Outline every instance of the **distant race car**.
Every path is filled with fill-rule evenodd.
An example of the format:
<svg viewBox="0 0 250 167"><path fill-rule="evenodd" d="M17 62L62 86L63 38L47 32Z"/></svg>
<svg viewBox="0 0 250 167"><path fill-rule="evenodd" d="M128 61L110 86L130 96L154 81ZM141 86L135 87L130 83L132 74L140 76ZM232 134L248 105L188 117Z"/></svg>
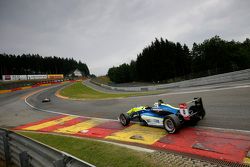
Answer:
<svg viewBox="0 0 250 167"><path fill-rule="evenodd" d="M136 107L131 109L126 113L124 113L120 114L119 119L120 123L124 126L125 126L129 125L130 121L136 119L136 118L144 125L163 127L164 127L167 132L170 133L174 133L186 122L188 122L192 124L196 124L199 120L202 120L205 116L205 112L202 101L202 98L198 97L199 98L195 98L191 101L184 103L179 104L179 108L174 107L168 104L164 104L162 100L158 100L158 102L154 104L154 107L144 106Z"/></svg>
<svg viewBox="0 0 250 167"><path fill-rule="evenodd" d="M48 98L44 98L42 101L42 103L48 102L52 101Z"/></svg>

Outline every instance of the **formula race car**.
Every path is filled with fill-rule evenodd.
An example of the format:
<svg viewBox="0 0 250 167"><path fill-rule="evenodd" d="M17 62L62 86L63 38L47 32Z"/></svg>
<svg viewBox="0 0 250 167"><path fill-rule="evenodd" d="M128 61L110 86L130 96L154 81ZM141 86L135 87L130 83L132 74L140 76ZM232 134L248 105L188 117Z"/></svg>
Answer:
<svg viewBox="0 0 250 167"><path fill-rule="evenodd" d="M158 102L154 104L154 107L144 106L136 107L131 109L126 113L124 113L120 114L119 119L120 123L124 126L130 125L129 124L131 120L139 119L142 125L147 125L151 126L164 127L167 132L170 133L175 133L184 123L188 122L192 124L196 124L198 121L203 119L205 115L205 112L202 101L202 98L198 97L199 98L195 98L191 101L184 103L179 104L179 108L174 107L168 104L164 104L163 100L158 100Z"/></svg>
<svg viewBox="0 0 250 167"><path fill-rule="evenodd" d="M46 99L45 97L42 101L42 103L50 102L51 100L50 99L46 97Z"/></svg>

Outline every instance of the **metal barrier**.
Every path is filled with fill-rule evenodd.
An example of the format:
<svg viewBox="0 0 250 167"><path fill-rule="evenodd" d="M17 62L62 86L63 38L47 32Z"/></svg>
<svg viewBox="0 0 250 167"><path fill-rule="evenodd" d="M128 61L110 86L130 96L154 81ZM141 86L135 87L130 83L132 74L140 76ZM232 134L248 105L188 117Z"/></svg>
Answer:
<svg viewBox="0 0 250 167"><path fill-rule="evenodd" d="M245 80L249 80L250 78L250 69L245 69L247 70L244 70L232 72L221 74L210 76L204 77L178 82L166 84L153 85L149 86L145 86L125 87L116 87L98 83L92 80L89 81L92 82L92 83L98 85L107 89L113 90L124 91L140 91L157 90L173 88L180 88L196 86L201 86L205 85L222 83L229 82Z"/></svg>
<svg viewBox="0 0 250 167"><path fill-rule="evenodd" d="M38 142L34 141L31 139L8 130L0 128L0 160L4 161L6 167L11 167L15 166L20 167L94 167L94 165L88 163L70 155L66 153L55 149Z"/></svg>

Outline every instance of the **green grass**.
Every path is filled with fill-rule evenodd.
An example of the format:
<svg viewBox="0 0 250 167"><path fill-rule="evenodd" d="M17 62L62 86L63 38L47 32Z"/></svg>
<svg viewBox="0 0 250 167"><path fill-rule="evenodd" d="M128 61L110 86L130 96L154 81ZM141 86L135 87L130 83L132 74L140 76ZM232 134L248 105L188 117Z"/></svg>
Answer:
<svg viewBox="0 0 250 167"><path fill-rule="evenodd" d="M95 82L102 84L109 85L107 84L111 83L110 78L107 76L101 76L91 79Z"/></svg>
<svg viewBox="0 0 250 167"><path fill-rule="evenodd" d="M130 166L137 167L143 167L145 166L150 167L159 166L152 157L152 154L148 153L141 152L133 150L123 147L97 141L90 140L63 136L59 136L50 134L45 134L25 132L18 132L21 134L43 143L47 145L51 146L57 149L68 153L83 160L99 167L126 167Z"/></svg>
<svg viewBox="0 0 250 167"><path fill-rule="evenodd" d="M84 85L80 82L77 82L60 90L59 94L66 97L74 99L97 99L114 98L118 98L135 96L139 96L156 94L162 92L160 91L151 91L147 92L131 93L123 93L117 94L119 93L114 94L101 92L94 90Z"/></svg>

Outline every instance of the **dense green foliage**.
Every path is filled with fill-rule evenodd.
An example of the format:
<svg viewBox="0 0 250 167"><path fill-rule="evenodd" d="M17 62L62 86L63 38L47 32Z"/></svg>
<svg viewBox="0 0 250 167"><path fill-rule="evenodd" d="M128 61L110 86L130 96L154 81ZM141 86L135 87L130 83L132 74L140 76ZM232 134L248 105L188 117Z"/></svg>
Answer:
<svg viewBox="0 0 250 167"><path fill-rule="evenodd" d="M73 71L73 70L78 69L85 75L89 75L89 70L86 64L82 63L81 61L77 62L73 58L69 59L68 58L52 57L43 57L37 54L33 55L27 54L19 55L15 56L17 55L0 54L0 75L11 74L16 75L37 74L62 74L66 75Z"/></svg>
<svg viewBox="0 0 250 167"><path fill-rule="evenodd" d="M118 67L114 67L109 69L108 74L108 75L112 81L114 81L118 83L128 82L132 81L132 77L131 76L132 72L130 70L130 66L127 64L125 63L123 64Z"/></svg>
<svg viewBox="0 0 250 167"><path fill-rule="evenodd" d="M157 39L144 49L137 57L136 61L133 61L129 64L123 64L117 67L113 67L109 69L108 74L112 82L121 83L135 81L144 81L151 82L173 80L176 78L180 78L186 79L203 76L245 69L250 67L250 40L246 39L244 42L226 41L217 36L216 36L204 41L203 43L199 44L194 43L191 52L186 45L182 45L178 42L174 43L170 41L161 39Z"/></svg>
<svg viewBox="0 0 250 167"><path fill-rule="evenodd" d="M250 66L250 40L247 38L243 43L239 42L231 41L226 41L217 36L216 36L208 40L205 40L203 43L199 44L194 43L191 55L192 57L192 71L195 72L210 70L210 71L214 71L214 73L220 73L239 70L249 68Z"/></svg>

